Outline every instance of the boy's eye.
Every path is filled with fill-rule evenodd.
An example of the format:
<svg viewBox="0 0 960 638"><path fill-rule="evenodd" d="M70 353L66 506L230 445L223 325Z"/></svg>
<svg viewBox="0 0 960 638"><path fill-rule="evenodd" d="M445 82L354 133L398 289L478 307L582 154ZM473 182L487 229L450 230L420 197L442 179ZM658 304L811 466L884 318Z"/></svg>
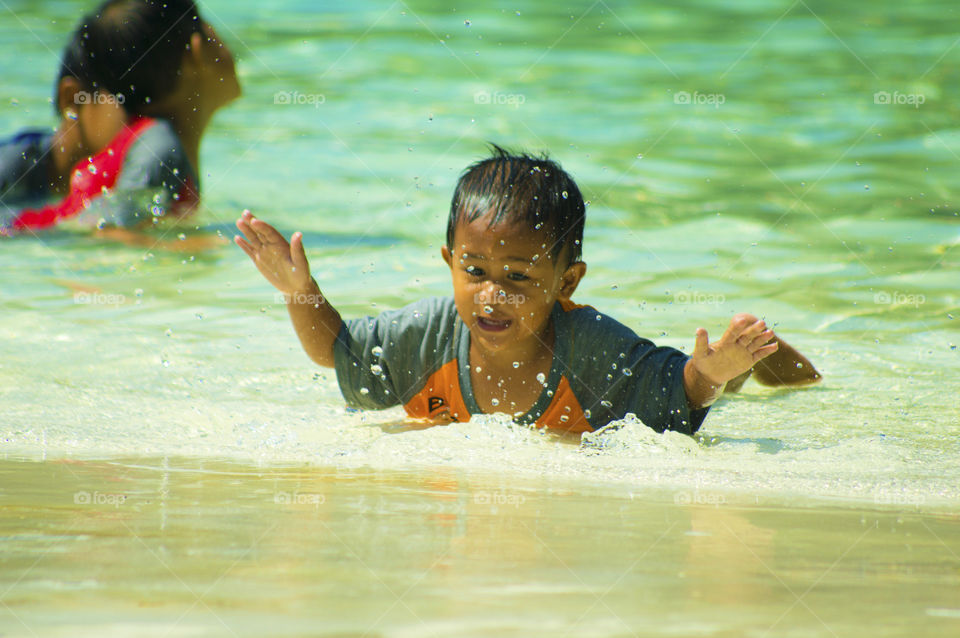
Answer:
<svg viewBox="0 0 960 638"><path fill-rule="evenodd" d="M530 278L527 275L521 272L514 271L508 274L508 278L514 281L524 281Z"/></svg>
<svg viewBox="0 0 960 638"><path fill-rule="evenodd" d="M466 266L465 271L470 275L476 277L482 276L485 272L483 270L475 266Z"/></svg>

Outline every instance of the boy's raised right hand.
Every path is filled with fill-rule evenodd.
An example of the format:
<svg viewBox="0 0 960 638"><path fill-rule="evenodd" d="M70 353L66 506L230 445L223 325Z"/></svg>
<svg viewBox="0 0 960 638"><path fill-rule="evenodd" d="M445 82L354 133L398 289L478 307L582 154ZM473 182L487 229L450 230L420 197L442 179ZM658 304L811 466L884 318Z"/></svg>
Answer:
<svg viewBox="0 0 960 638"><path fill-rule="evenodd" d="M254 217L249 210L245 210L235 224L245 237L235 236L234 241L252 260L263 276L282 293L290 295L310 290L312 286L312 280L302 241L302 233L297 232L293 234L289 243L277 230L267 223Z"/></svg>

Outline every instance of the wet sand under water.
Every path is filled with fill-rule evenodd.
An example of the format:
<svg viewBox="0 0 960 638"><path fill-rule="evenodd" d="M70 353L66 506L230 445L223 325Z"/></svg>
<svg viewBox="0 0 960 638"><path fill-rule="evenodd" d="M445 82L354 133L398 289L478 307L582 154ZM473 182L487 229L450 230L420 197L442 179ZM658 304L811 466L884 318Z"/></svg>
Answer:
<svg viewBox="0 0 960 638"><path fill-rule="evenodd" d="M920 512L917 507L824 501L791 508L773 497L730 492L580 484L555 478L510 480L487 473L450 468L416 471L267 466L181 457L99 461L6 459L0 463L0 634L7 636L471 636L590 635L831 636L953 635L960 630L960 527L957 513Z"/></svg>

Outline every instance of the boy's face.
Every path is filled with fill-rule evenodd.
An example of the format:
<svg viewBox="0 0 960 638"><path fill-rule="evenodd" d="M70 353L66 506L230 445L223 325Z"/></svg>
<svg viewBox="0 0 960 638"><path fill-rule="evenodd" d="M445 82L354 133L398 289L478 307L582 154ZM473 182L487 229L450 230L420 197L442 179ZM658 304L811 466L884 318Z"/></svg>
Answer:
<svg viewBox="0 0 960 638"><path fill-rule="evenodd" d="M486 353L503 357L516 356L515 360L528 359L549 346L545 339L549 329L550 314L556 300L570 298L586 270L586 264L579 262L566 267L566 249L555 259L549 254L550 240L547 231L537 231L515 224L501 224L488 228L491 212L471 222L462 221L455 229L453 247L442 247L443 258L451 268L455 302L459 315L471 331L471 343Z"/></svg>

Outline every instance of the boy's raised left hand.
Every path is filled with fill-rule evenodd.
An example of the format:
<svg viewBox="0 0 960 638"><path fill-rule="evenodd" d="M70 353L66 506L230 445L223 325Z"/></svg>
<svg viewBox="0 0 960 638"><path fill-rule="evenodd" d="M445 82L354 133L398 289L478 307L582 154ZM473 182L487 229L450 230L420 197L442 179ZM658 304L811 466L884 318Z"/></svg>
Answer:
<svg viewBox="0 0 960 638"><path fill-rule="evenodd" d="M719 341L709 344L707 331L701 327L697 330L695 347L690 363L696 372L712 386L722 386L728 381L750 370L756 363L777 351L778 345L775 341L770 343L774 338L774 332L768 329L763 321L749 314L739 314L734 317L726 331Z"/></svg>

